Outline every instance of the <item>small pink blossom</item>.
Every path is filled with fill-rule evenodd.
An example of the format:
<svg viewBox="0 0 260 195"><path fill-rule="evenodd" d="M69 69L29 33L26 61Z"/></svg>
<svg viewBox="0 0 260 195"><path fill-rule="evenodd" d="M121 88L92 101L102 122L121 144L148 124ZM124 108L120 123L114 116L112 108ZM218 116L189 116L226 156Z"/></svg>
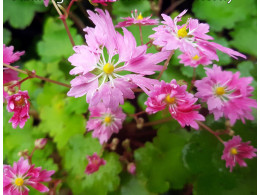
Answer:
<svg viewBox="0 0 260 195"><path fill-rule="evenodd" d="M15 128L19 125L20 128L23 128L25 124L26 121L30 118L29 114L30 104L28 100L29 98L28 92L26 91L19 91L18 93L8 97L7 100L8 103L7 108L8 112L14 112L14 113L13 117L8 121L13 123L12 124L13 128Z"/></svg>
<svg viewBox="0 0 260 195"><path fill-rule="evenodd" d="M3 193L6 195L28 195L29 190L28 186L30 186L34 188L40 192L44 193L49 191L49 189L44 185L40 182L46 182L51 181L51 175L53 175L55 171L50 171L44 170L43 171L41 167L35 167L35 165L29 165L28 160L21 157L18 162L13 162L13 167L9 165L4 165L3 168Z"/></svg>
<svg viewBox="0 0 260 195"><path fill-rule="evenodd" d="M178 25L177 23L181 21L182 16L188 11L186 9L173 19L169 16L162 14L163 19L162 24L154 28L155 33L149 36L153 40L153 44L162 47L162 51L170 51L174 50L179 49L184 53L191 55L198 50L202 51L206 57L210 60L218 60L218 57L215 50L219 50L223 52L236 59L239 57L246 58L246 56L238 52L228 48L222 46L216 43L208 41L214 38L206 34L209 32L209 25L205 23L201 23L196 19L189 18L184 25Z"/></svg>
<svg viewBox="0 0 260 195"><path fill-rule="evenodd" d="M49 1L50 0L43 0L44 2L45 7L48 7Z"/></svg>
<svg viewBox="0 0 260 195"><path fill-rule="evenodd" d="M47 143L48 139L46 138L39 138L41 139L36 139L35 142L35 148L38 149L43 149Z"/></svg>
<svg viewBox="0 0 260 195"><path fill-rule="evenodd" d="M135 163L132 162L127 165L127 170L130 174L135 175L136 173L136 167Z"/></svg>
<svg viewBox="0 0 260 195"><path fill-rule="evenodd" d="M134 14L133 10L131 14L133 16L131 17L121 18L125 20L125 21L118 23L119 24L115 27L125 27L130 26L134 24L145 26L146 25L156 25L158 24L158 20L156 19L151 19L151 16L147 17L143 17L141 13L138 14L137 10L136 9Z"/></svg>
<svg viewBox="0 0 260 195"><path fill-rule="evenodd" d="M255 153L257 150L248 144L250 144L250 141L246 142L242 142L242 140L240 136L232 136L234 137L230 140L224 143L225 146L222 157L221 158L226 161L226 166L227 168L230 167L230 171L231 173L233 168L237 163L242 167L246 167L247 165L243 159L251 159L257 155Z"/></svg>
<svg viewBox="0 0 260 195"><path fill-rule="evenodd" d="M75 53L68 59L74 67L69 73L73 75L79 75L71 81L71 88L67 95L70 96L79 97L85 95L87 101L92 107L102 101L107 107L116 107L120 104L124 104L124 98L131 99L135 97L134 93L132 89L138 86L146 92L151 89L152 89L154 84L158 83L158 80L147 78L144 76L153 74L157 71L160 71L163 67L157 64L168 58L169 52L160 52L155 54L147 53L147 45L137 46L135 38L127 29L123 28L124 36L115 31L112 20L108 12L96 8L97 14L91 11L87 11L95 25L95 28L89 28L83 29L87 32L86 39L87 45L75 46L74 49Z"/></svg>
<svg viewBox="0 0 260 195"><path fill-rule="evenodd" d="M182 84L181 86L177 84L176 80L172 80L170 83L166 83L163 81L161 81L160 85L155 85L153 90L149 93L149 97L145 103L147 106L146 110L149 114L153 114L164 109L168 108L171 115L175 119L179 122L182 127L186 126L185 125L193 127L194 129L198 129L199 127L196 121L203 121L206 119L200 114L196 111L200 108L200 105L194 105L198 98L194 98L193 94L186 92L187 86Z"/></svg>
<svg viewBox="0 0 260 195"><path fill-rule="evenodd" d="M118 133L121 128L122 128L122 124L126 117L126 114L123 113L121 107L110 108L105 106L102 102L97 105L89 108L90 112L90 115L89 120L87 123L87 127L88 131L94 130L92 136L98 138L101 144L108 141L108 140L111 136L114 133Z"/></svg>
<svg viewBox="0 0 260 195"><path fill-rule="evenodd" d="M106 163L106 161L98 156L97 153L95 153L91 156L87 156L88 162L88 164L86 168L85 173L87 173L89 175L93 173L98 171L100 166L105 165Z"/></svg>
<svg viewBox="0 0 260 195"><path fill-rule="evenodd" d="M110 2L115 2L118 0L88 0L91 2L89 3L96 4L94 3L99 3L105 6L107 6L107 3Z"/></svg>
<svg viewBox="0 0 260 195"><path fill-rule="evenodd" d="M214 114L215 120L217 120L221 117L225 116L224 117L230 120L232 126L236 121L240 119L244 124L245 119L252 120L255 118L252 115L252 108L256 108L257 106L256 100L248 98L252 95L253 88L250 84L254 78L248 77L239 78L240 72L234 74L229 71L223 71L218 65L213 65L213 68L205 68L207 76L201 80L194 81L198 91L195 95L203 101L207 103L209 111Z"/></svg>

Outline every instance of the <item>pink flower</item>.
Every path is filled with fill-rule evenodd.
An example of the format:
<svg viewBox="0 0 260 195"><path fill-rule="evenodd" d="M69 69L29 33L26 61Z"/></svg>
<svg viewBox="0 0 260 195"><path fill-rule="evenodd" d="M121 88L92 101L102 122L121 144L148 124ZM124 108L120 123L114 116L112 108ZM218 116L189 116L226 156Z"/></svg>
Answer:
<svg viewBox="0 0 260 195"><path fill-rule="evenodd" d="M183 52L189 55L194 56L192 54L196 52L196 50L200 50L206 56L211 60L219 60L215 50L219 50L225 53L234 58L241 57L246 59L246 56L238 52L228 48L222 46L218 44L213 42L208 42L214 38L206 34L209 32L209 25L205 23L201 23L196 19L189 18L185 24L181 26L177 24L181 19L183 15L188 11L185 10L172 20L171 17L164 14L162 16L164 20L160 26L154 28L153 30L157 32L150 36L153 40L153 44L163 48L162 49L163 51L167 50L169 51L179 49Z"/></svg>
<svg viewBox="0 0 260 195"><path fill-rule="evenodd" d="M143 25L141 26L148 25L156 25L158 24L158 20L156 19L151 19L150 20L151 16L147 17L143 17L141 13L139 13L139 16L137 10L135 10L135 15L132 10L131 15L133 16L131 17L121 18L125 20L125 21L118 23L119 24L115 27L125 27L130 26L134 24Z"/></svg>
<svg viewBox="0 0 260 195"><path fill-rule="evenodd" d="M91 2L89 3L96 4L94 3L99 3L105 6L107 6L107 2L115 2L118 0L88 0Z"/></svg>
<svg viewBox="0 0 260 195"><path fill-rule="evenodd" d="M245 119L252 120L255 118L251 115L252 109L257 107L256 100L248 98L252 95L253 87L249 86L252 81L252 77L239 78L240 74L239 72L234 74L229 71L222 71L221 68L216 65L214 65L212 69L210 68L205 68L207 76L201 80L194 81L198 91L195 95L199 98L204 102L207 102L209 111L214 114L215 120L217 120L221 117L225 116L224 117L230 120L232 126L237 120L241 119L244 124Z"/></svg>
<svg viewBox="0 0 260 195"><path fill-rule="evenodd" d="M92 135L94 137L99 138L100 143L103 144L105 141L106 143L113 133L118 133L121 128L122 128L122 124L126 117L126 115L122 112L122 108L120 107L111 108L107 107L102 103L100 103L97 105L89 108L90 112L90 115L89 120L87 123L87 127L88 131L94 130L92 131L94 131Z"/></svg>
<svg viewBox="0 0 260 195"><path fill-rule="evenodd" d="M7 108L8 112L14 112L14 113L13 117L8 121L13 123L12 124L13 128L16 128L19 123L19 127L22 128L24 127L26 121L30 118L29 114L30 104L28 100L29 99L28 92L26 91L19 91L18 93L11 96L7 98L8 103Z"/></svg>
<svg viewBox="0 0 260 195"><path fill-rule="evenodd" d="M241 137L239 136L232 136L234 137L230 140L224 143L225 147L221 159L226 161L226 166L227 168L230 167L230 171L231 173L233 168L236 164L236 162L242 167L246 167L247 165L243 159L251 159L257 155L255 153L257 150L248 144L250 144L250 141L243 143Z"/></svg>
<svg viewBox="0 0 260 195"><path fill-rule="evenodd" d="M49 1L50 0L43 0L44 2L45 7L48 7Z"/></svg>
<svg viewBox="0 0 260 195"><path fill-rule="evenodd" d="M7 68L3 68L3 84L6 85L4 84L8 85L3 87L3 95L4 99L6 99L7 101L7 98L11 95L8 95L14 91L12 90L11 90L7 87L14 84L19 81L18 73L15 71L11 69Z"/></svg>
<svg viewBox="0 0 260 195"><path fill-rule="evenodd" d="M24 159L25 158L21 157L18 162L14 162L12 167L9 165L4 165L3 168L3 193L6 195L28 195L29 190L28 186L30 186L43 193L49 191L49 189L40 182L47 182L51 180L50 176L54 174L55 171L50 171L44 170L43 171L41 167L34 167L34 165L29 165L28 160L24 160Z"/></svg>
<svg viewBox="0 0 260 195"><path fill-rule="evenodd" d="M89 175L99 170L99 167L106 164L106 161L98 156L97 153L95 153L91 156L87 156L88 162L88 164L86 168L85 173L87 173Z"/></svg>
<svg viewBox="0 0 260 195"><path fill-rule="evenodd" d="M149 114L153 114L164 109L168 108L172 117L178 121L183 128L185 125L193 127L194 129L198 129L199 127L196 120L200 121L204 121L206 119L202 115L198 113L197 109L199 109L201 105L194 105L198 98L194 98L193 94L186 92L187 86L185 85L178 85L176 81L173 80L169 83L165 83L163 80L159 85L155 85L153 90L149 93L149 97L145 103L147 106L146 110Z"/></svg>
<svg viewBox="0 0 260 195"><path fill-rule="evenodd" d="M3 43L3 63L10 65L12 63L19 60L21 55L22 56L25 52L24 51L20 52L13 52L14 48L13 46L7 47ZM3 78L3 84L11 83L9 84L11 84L19 80L18 73L15 71L11 69L4 67ZM3 94L3 96L6 100L9 95L8 96L8 92L4 87Z"/></svg>
<svg viewBox="0 0 260 195"><path fill-rule="evenodd" d="M167 58L170 52L161 52L154 54L146 54L147 45L137 46L136 41L132 34L127 29L123 28L124 36L115 31L110 15L106 10L105 14L101 9L96 9L98 14L91 11L88 11L90 18L96 26L95 28L90 28L88 27L84 30L87 32L86 39L87 45L77 46L74 47L75 54L68 59L75 68L70 71L70 74L78 74L78 76L70 82L72 87L68 93L68 96L72 96L79 97L85 95L88 103L92 106L97 104L101 101L107 106L112 107L116 107L120 104L123 104L125 98L133 99L135 97L132 89L138 86L146 92L154 86L159 81L143 77L146 75L151 75L162 69L162 66L156 65Z"/></svg>
<svg viewBox="0 0 260 195"><path fill-rule="evenodd" d="M47 143L48 139L46 138L39 138L41 139L36 139L35 142L35 148L38 149L43 149Z"/></svg>
<svg viewBox="0 0 260 195"><path fill-rule="evenodd" d="M127 170L130 174L135 175L136 171L136 167L135 163L132 162L127 165Z"/></svg>

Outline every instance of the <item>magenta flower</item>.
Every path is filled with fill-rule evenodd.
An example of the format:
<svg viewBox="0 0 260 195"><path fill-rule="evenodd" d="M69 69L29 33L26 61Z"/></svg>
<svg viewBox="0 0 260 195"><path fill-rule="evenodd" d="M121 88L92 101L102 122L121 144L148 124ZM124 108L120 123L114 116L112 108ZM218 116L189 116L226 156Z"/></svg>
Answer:
<svg viewBox="0 0 260 195"><path fill-rule="evenodd" d="M97 104L102 101L107 106L112 107L116 107L120 104L123 104L125 98L133 99L135 97L132 89L138 86L146 92L154 87L152 86L159 81L143 77L146 75L151 75L163 68L157 64L166 59L170 52L161 52L154 54L146 54L147 45L137 46L136 41L132 34L127 29L123 28L124 36L115 31L110 15L106 10L105 14L101 9L96 9L98 15L91 11L88 11L90 18L96 26L95 28L90 28L88 27L84 30L87 32L86 39L87 45L77 46L74 47L75 54L70 57L69 60L75 68L70 71L70 74L78 74L78 76L70 82L72 87L68 93L68 96L72 96L79 97L85 95L88 103L92 106Z"/></svg>
<svg viewBox="0 0 260 195"><path fill-rule="evenodd" d="M111 108L107 107L102 103L100 103L97 105L89 108L90 112L90 115L89 120L87 123L87 127L88 131L94 130L92 136L98 138L101 144L108 141L108 140L111 136L114 133L118 133L121 128L122 128L122 124L126 117L126 115L122 112L122 108L120 107Z"/></svg>
<svg viewBox="0 0 260 195"><path fill-rule="evenodd" d="M8 103L7 108L8 112L14 112L14 113L13 117L8 121L11 122L12 122L12 127L15 128L16 128L19 123L19 127L22 128L24 127L26 121L30 118L29 114L30 104L28 100L29 98L28 92L26 91L19 91L18 93L11 96L7 98Z"/></svg>
<svg viewBox="0 0 260 195"><path fill-rule="evenodd" d="M28 160L21 157L18 162L13 162L13 167L9 165L4 165L3 168L3 193L6 195L28 195L29 190L28 186L30 186L43 193L49 191L49 189L44 185L40 182L47 182L51 180L51 175L53 175L55 171L50 171L44 170L43 171L41 167L33 167L36 165L29 165Z"/></svg>
<svg viewBox="0 0 260 195"><path fill-rule="evenodd" d="M226 161L226 166L227 168L230 167L230 171L231 173L233 168L237 163L242 167L246 167L247 165L243 159L251 159L257 155L255 153L257 150L248 144L250 144L250 141L243 143L241 137L239 136L232 136L234 137L230 140L224 143L225 147L221 159Z"/></svg>
<svg viewBox="0 0 260 195"><path fill-rule="evenodd" d="M193 94L186 92L187 86L185 85L178 85L176 81L173 80L169 83L165 83L163 80L159 85L155 85L153 90L149 93L149 97L145 103L147 106L146 110L149 114L153 114L164 109L168 108L170 113L174 119L176 119L183 128L185 125L193 127L194 129L198 129L199 127L196 121L203 121L206 119L202 115L198 113L197 109L199 109L201 105L194 105L198 98L194 98Z"/></svg>
<svg viewBox="0 0 260 195"><path fill-rule="evenodd" d="M132 10L131 15L132 17L121 18L125 20L125 21L118 23L119 24L115 27L125 27L130 26L134 24L145 26L146 25L156 25L158 24L158 20L156 19L151 19L150 20L151 16L147 17L143 17L141 13L139 13L139 16L137 10L135 10L135 14Z"/></svg>
<svg viewBox="0 0 260 195"><path fill-rule="evenodd" d="M88 162L88 164L86 168L85 173L87 173L89 175L99 170L99 167L106 164L106 161L98 156L97 153L95 153L91 156L87 156Z"/></svg>
<svg viewBox="0 0 260 195"><path fill-rule="evenodd" d="M107 3L110 2L115 2L118 0L88 0L91 2L89 3L96 4L94 3L99 3L105 6L107 6Z"/></svg>
<svg viewBox="0 0 260 195"><path fill-rule="evenodd" d="M13 46L7 47L3 43L3 63L10 65L12 63L19 60L21 55L22 56L25 52L24 51L20 52L13 52L14 48ZM17 72L13 70L8 68L4 68L3 75L3 84L11 83L9 84L11 84L19 80L18 74ZM9 96L8 91L4 88L3 92L3 96L6 100L8 96Z"/></svg>
<svg viewBox="0 0 260 195"><path fill-rule="evenodd" d="M249 86L252 81L252 77L247 77L239 78L240 74L239 72L234 74L229 71L222 71L221 68L216 65L214 65L212 69L210 68L205 68L207 76L201 80L194 81L198 91L195 95L203 101L207 103L209 111L214 114L215 120L217 120L221 117L225 116L224 117L230 120L232 126L237 120L241 119L244 124L245 119L252 120L255 118L252 115L252 107L256 109L257 105L256 100L248 98L252 95L253 87Z"/></svg>
<svg viewBox="0 0 260 195"><path fill-rule="evenodd" d="M47 143L48 139L46 138L39 138L41 139L36 139L35 142L35 148L38 149L43 149Z"/></svg>
<svg viewBox="0 0 260 195"><path fill-rule="evenodd" d="M135 175L136 173L136 167L135 163L132 162L127 165L127 170L130 174Z"/></svg>
<svg viewBox="0 0 260 195"><path fill-rule="evenodd" d="M150 38L153 39L153 44L163 48L162 49L163 51L167 50L169 51L177 49L180 49L182 52L187 53L193 57L192 53L195 53L197 49L201 51L211 60L219 60L215 50L219 50L225 53L234 58L241 57L246 59L246 56L238 52L228 48L222 46L218 44L213 42L209 42L208 40L213 40L213 38L207 34L209 31L209 25L205 23L201 23L196 19L189 18L185 24L181 26L177 24L181 19L183 15L188 11L185 10L173 19L169 16L162 14L164 20L160 26L154 28L153 30L156 31L153 35L150 35Z"/></svg>

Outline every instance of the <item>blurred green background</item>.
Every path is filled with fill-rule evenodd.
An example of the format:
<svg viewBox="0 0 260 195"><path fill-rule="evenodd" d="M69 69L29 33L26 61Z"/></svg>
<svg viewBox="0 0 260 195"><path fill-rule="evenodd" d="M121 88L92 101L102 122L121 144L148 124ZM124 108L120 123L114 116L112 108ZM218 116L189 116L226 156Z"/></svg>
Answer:
<svg viewBox="0 0 260 195"><path fill-rule="evenodd" d="M87 164L86 156L101 151L101 147L97 139L93 139L90 133L85 133L85 127L88 115L85 97L78 98L66 97L68 89L35 79L31 79L22 84L22 90L28 90L31 102L31 117L23 129L13 129L8 121L13 113L8 113L4 106L3 130L4 164L11 164L19 159L18 152L27 149L31 151L37 138L46 137L50 140L44 150L36 151L32 161L37 166L56 171L54 178L63 180L56 187L56 194L67 195L71 194L80 195L90 194L95 195L152 195L157 194L168 195L172 194L181 195L256 195L256 159L246 161L249 167L245 168L236 167L231 174L225 166L225 162L221 158L223 147L212 135L207 132L180 128L179 124L174 121L155 126L137 130L132 119L128 117L120 134L114 136L120 139L120 144L127 138L131 140L131 153L137 166L137 174L133 176L127 173L125 164L120 163L119 158L123 154L122 147L115 151L104 151L104 159L108 162L99 171L91 175L86 175L84 171ZM216 42L223 45L237 50L248 56L247 60L235 60L226 55L219 52L220 61L216 63L226 70L240 71L242 76L250 76L254 78L252 85L255 89L252 97L256 99L256 66L257 57L256 0L233 0L229 3L224 0L173 0L154 1L142 0L120 0L108 7L112 13L114 25L123 20L119 17L130 16L131 10L137 9L145 16L152 14L154 18L159 17L161 13L166 13L174 17L184 9L189 9L188 13L184 20L190 17L197 18L202 22L210 24L210 35L214 37ZM38 75L67 83L74 77L69 75L69 71L72 67L67 60L73 51L64 27L52 5L46 8L41 0L3 0L4 44L14 45L16 51L26 50L26 54L15 64L24 69L35 70ZM85 9L95 9L87 0L80 0L72 6L72 13L68 20L69 27L76 44L84 44L84 33L81 28L94 25L86 16ZM192 78L192 68L182 66L177 58L177 51L162 79L168 82L174 79L190 82ZM242 124L239 120L233 128L236 134L241 136L244 141L250 141L255 148L257 143L256 132L256 119ZM148 97L144 94L138 94L136 100L127 102L122 106L125 112L130 114L145 109L144 103ZM225 128L224 120L215 121L211 115L207 115L206 124L215 130ZM148 36L154 32L150 26L142 27L145 42L148 42ZM167 116L159 113L148 117L144 116L145 121L155 121ZM127 27L134 35L140 45L138 26ZM204 68L200 65L196 71L199 79L205 76ZM149 52L156 53L156 48L150 47ZM40 194L35 190L31 189L30 194ZM69 0L64 0L64 7L69 4ZM25 79L25 74L19 76ZM231 139L226 135L225 140ZM256 118L256 109L253 114ZM139 142L139 146L134 145Z"/></svg>

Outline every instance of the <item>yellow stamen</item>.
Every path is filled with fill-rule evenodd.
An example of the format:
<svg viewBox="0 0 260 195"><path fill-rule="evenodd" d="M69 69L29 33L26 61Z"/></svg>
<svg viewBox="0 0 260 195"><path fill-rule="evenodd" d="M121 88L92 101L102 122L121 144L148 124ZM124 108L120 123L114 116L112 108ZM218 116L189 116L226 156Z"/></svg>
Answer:
<svg viewBox="0 0 260 195"><path fill-rule="evenodd" d="M143 18L142 14L140 13L137 18L137 20L142 20Z"/></svg>
<svg viewBox="0 0 260 195"><path fill-rule="evenodd" d="M180 29L179 29L177 33L179 35L177 36L183 38L186 37L188 34L186 29L186 25L185 25Z"/></svg>
<svg viewBox="0 0 260 195"><path fill-rule="evenodd" d="M15 181L15 185L20 186L22 186L24 182L25 181L21 178L16 178Z"/></svg>
<svg viewBox="0 0 260 195"><path fill-rule="evenodd" d="M215 91L216 94L220 96L225 94L226 92L225 93L225 88L223 87L217 87Z"/></svg>
<svg viewBox="0 0 260 195"><path fill-rule="evenodd" d="M171 104L175 103L175 99L176 101L175 97L170 97L170 95L167 95L165 99L166 103Z"/></svg>
<svg viewBox="0 0 260 195"><path fill-rule="evenodd" d="M237 149L236 148L232 148L231 147L230 152L232 155L237 155L238 153Z"/></svg>
<svg viewBox="0 0 260 195"><path fill-rule="evenodd" d="M106 63L103 68L103 71L107 74L111 74L114 70L114 66L112 64L108 63Z"/></svg>
<svg viewBox="0 0 260 195"><path fill-rule="evenodd" d="M104 121L106 124L110 124L112 122L112 118L110 116L106 116L104 119Z"/></svg>
<svg viewBox="0 0 260 195"><path fill-rule="evenodd" d="M199 60L200 57L197 55L196 55L191 58L194 60Z"/></svg>

